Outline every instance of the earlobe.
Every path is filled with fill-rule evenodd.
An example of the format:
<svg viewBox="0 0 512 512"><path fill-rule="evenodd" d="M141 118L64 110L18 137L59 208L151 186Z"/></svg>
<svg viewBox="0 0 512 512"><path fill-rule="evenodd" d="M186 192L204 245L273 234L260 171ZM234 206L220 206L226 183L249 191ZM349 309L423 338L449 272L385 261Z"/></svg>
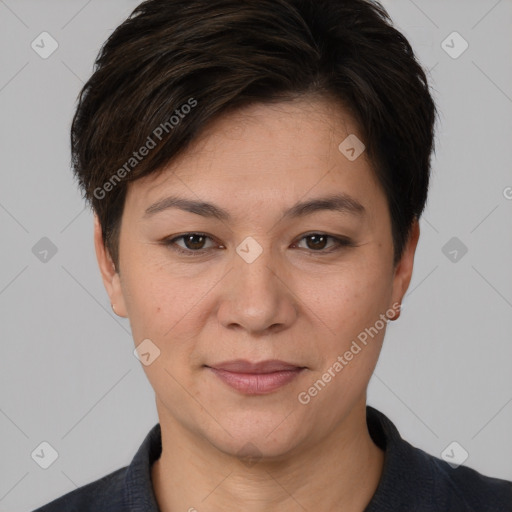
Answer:
<svg viewBox="0 0 512 512"><path fill-rule="evenodd" d="M412 224L408 240L399 263L395 267L393 283L392 304L402 304L403 299L411 281L414 263L414 258L420 234L420 228L418 220L416 218ZM400 316L400 309L397 311L391 320L397 320Z"/></svg>
<svg viewBox="0 0 512 512"><path fill-rule="evenodd" d="M97 214L94 214L94 241L97 260L103 282L110 299L111 304L115 304L115 312L118 316L127 317L126 307L119 274L111 257L108 250L103 243L102 230Z"/></svg>

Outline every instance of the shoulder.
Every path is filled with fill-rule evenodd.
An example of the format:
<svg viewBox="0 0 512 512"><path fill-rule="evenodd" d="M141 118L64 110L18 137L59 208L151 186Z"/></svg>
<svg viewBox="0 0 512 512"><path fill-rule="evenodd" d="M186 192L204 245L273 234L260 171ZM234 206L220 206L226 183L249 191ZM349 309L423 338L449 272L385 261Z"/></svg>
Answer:
<svg viewBox="0 0 512 512"><path fill-rule="evenodd" d="M384 475L374 499L365 512L424 512L452 511L457 512L512 512L512 482L483 475L472 468L461 466L454 468L444 461L402 440L400 460L395 460L392 468L388 466L388 472Z"/></svg>
<svg viewBox="0 0 512 512"><path fill-rule="evenodd" d="M365 512L434 512L442 511L467 512L512 512L512 482L483 475L475 470L466 466L452 467L449 463L414 446L402 438L394 424L381 412L371 407L367 407L367 423L373 440L385 453L383 473L376 491Z"/></svg>
<svg viewBox="0 0 512 512"><path fill-rule="evenodd" d="M147 512L157 512L158 508L152 487L151 478L151 466L154 461L159 458L162 449L160 424L158 422L148 433L129 465L119 469L73 491L53 501L34 511L35 512L124 512L131 510L143 510Z"/></svg>
<svg viewBox="0 0 512 512"><path fill-rule="evenodd" d="M33 512L115 512L123 510L123 484L127 467L123 467L101 478L72 491L39 508Z"/></svg>
<svg viewBox="0 0 512 512"><path fill-rule="evenodd" d="M461 466L453 468L446 462L434 456L427 455L430 461L431 470L433 477L433 490L440 505L446 510L452 510L502 512L512 512L512 482L505 480L486 476L469 467Z"/></svg>

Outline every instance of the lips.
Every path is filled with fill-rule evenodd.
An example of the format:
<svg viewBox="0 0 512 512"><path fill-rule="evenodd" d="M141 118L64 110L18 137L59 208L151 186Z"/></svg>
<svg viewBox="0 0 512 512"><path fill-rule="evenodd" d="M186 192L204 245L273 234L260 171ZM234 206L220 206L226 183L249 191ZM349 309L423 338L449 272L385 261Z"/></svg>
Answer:
<svg viewBox="0 0 512 512"><path fill-rule="evenodd" d="M219 379L232 388L245 394L258 395L269 393L277 390L295 379L305 368L294 364L276 360L271 360L259 362L252 362L244 360L234 360L216 364L211 366L207 366Z"/></svg>
<svg viewBox="0 0 512 512"><path fill-rule="evenodd" d="M297 365L277 360L270 360L259 362L252 362L240 359L238 360L229 361L209 366L212 368L219 370L224 370L229 372L251 374L261 374L293 370L301 368Z"/></svg>

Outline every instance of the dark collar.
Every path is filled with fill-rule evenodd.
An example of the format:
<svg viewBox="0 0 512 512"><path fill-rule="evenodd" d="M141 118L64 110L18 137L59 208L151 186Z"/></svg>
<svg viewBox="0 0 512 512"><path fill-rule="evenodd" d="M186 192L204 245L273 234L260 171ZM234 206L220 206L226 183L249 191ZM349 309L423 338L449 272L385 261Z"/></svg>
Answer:
<svg viewBox="0 0 512 512"><path fill-rule="evenodd" d="M364 512L375 512L383 510L398 510L403 503L402 498L414 492L419 503L429 503L434 499L431 493L434 484L431 471L428 470L431 456L411 445L402 439L395 425L381 412L371 406L367 406L367 423L370 435L374 441L385 453L383 473L377 489ZM124 492L126 502L134 512L159 512L151 481L151 465L160 457L162 449L160 424L156 424L149 432L127 469L124 480Z"/></svg>
<svg viewBox="0 0 512 512"><path fill-rule="evenodd" d="M366 416L369 432L373 440L385 453L383 472L376 491L364 512L437 512L441 511L462 512L512 512L512 482L485 476L468 467L460 466L454 469L446 462L425 452L403 440L393 423L382 413L367 405ZM151 480L151 466L160 457L162 450L160 424L156 424L149 432L129 466L120 469L72 492L39 509L34 512L68 512L72 510L87 512L159 512Z"/></svg>
<svg viewBox="0 0 512 512"><path fill-rule="evenodd" d="M405 502L411 499L422 506L430 507L434 506L435 495L433 491L434 485L434 473L431 469L432 456L403 440L394 424L382 413L371 406L367 406L367 424L370 435L375 443L385 452L384 467L377 489L364 512L380 512L384 510L402 510Z"/></svg>

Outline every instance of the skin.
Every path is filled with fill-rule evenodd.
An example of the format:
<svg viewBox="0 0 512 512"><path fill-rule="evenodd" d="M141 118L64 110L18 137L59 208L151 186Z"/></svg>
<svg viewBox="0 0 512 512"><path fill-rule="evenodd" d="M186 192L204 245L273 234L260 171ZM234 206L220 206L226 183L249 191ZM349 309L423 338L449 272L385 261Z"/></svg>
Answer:
<svg viewBox="0 0 512 512"><path fill-rule="evenodd" d="M385 327L315 396L305 405L298 401L299 392L307 391L350 347L353 340L395 304L401 302L410 282L420 229L416 220L400 263L393 267L393 245L388 205L365 153L351 163L337 148L350 133L360 136L357 126L340 105L324 98L303 99L272 105L253 105L225 116L208 125L194 145L160 172L136 181L129 185L120 231L118 273L102 243L99 221L95 224L95 246L104 284L118 315L129 318L136 346L148 338L160 349L160 356L143 368L155 392L163 446L162 455L152 468L153 489L162 512L235 510L258 511L362 511L376 492L385 456L370 438L366 423L366 390L381 351ZM267 395L246 395L229 387L205 366L233 359L256 361L279 359L307 368L292 381ZM297 202L335 193L346 193L364 205L365 216L336 211L319 211L291 220L281 214ZM174 208L145 217L147 207L171 195L210 202L229 211L231 220L207 218ZM175 244L185 250L207 250L200 256L183 256L161 241L196 232L208 234L208 239L176 240ZM248 264L235 250L250 235L264 250L256 260ZM305 236L317 233L350 238L355 245L328 252L337 246L333 238L319 242ZM242 456L255 458L250 465Z"/></svg>

